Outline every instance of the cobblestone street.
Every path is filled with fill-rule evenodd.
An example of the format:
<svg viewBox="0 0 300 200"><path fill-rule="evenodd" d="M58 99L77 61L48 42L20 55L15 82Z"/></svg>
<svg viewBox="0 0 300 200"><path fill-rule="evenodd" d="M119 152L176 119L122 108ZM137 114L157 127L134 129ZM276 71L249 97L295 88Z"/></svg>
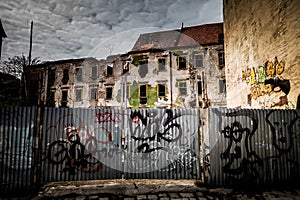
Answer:
<svg viewBox="0 0 300 200"><path fill-rule="evenodd" d="M180 180L113 180L111 181L93 181L75 182L53 183L45 185L39 193L31 199L38 200L58 199L65 200L100 200L123 199L129 200L150 199L158 199L162 200L171 199L201 200L226 199L241 199L266 200L270 199L275 200L289 199L300 200L300 189L298 188L277 190L260 190L262 191L255 190L249 191L229 189L230 188L213 188L197 185L194 181Z"/></svg>

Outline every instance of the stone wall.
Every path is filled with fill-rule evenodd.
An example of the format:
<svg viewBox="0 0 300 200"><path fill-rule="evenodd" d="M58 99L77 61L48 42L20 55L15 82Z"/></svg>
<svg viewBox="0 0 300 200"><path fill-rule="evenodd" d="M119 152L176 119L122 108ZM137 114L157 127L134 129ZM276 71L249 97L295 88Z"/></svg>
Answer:
<svg viewBox="0 0 300 200"><path fill-rule="evenodd" d="M299 49L300 45L300 25L299 21L300 15L300 5L298 0L251 0L224 0L224 27L225 49L227 89L227 103L228 107L274 108L295 108L297 102L297 98L300 93L300 53Z"/></svg>

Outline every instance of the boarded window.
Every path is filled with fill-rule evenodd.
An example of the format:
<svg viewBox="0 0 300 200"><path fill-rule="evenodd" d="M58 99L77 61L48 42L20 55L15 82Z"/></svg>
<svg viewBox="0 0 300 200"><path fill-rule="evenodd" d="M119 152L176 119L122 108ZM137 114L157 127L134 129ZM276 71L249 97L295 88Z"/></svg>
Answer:
<svg viewBox="0 0 300 200"><path fill-rule="evenodd" d="M159 66L158 70L160 71L164 71L165 69L165 59L163 58L159 58L161 59L158 59Z"/></svg>
<svg viewBox="0 0 300 200"><path fill-rule="evenodd" d="M91 88L90 91L90 100L96 100L97 89L95 88Z"/></svg>
<svg viewBox="0 0 300 200"><path fill-rule="evenodd" d="M203 54L196 54L194 58L195 60L195 67L203 67Z"/></svg>
<svg viewBox="0 0 300 200"><path fill-rule="evenodd" d="M67 107L68 99L68 91L62 91L61 106L62 107Z"/></svg>
<svg viewBox="0 0 300 200"><path fill-rule="evenodd" d="M219 51L218 53L218 57L219 65L224 65L225 64L224 51Z"/></svg>
<svg viewBox="0 0 300 200"><path fill-rule="evenodd" d="M158 96L161 97L165 97L166 93L166 92L165 89L166 91L165 84L158 84Z"/></svg>
<svg viewBox="0 0 300 200"><path fill-rule="evenodd" d="M98 76L98 67L96 66L92 66L91 71L91 78L92 80L96 80Z"/></svg>
<svg viewBox="0 0 300 200"><path fill-rule="evenodd" d="M82 89L80 88L81 89L76 89L76 101L82 101Z"/></svg>
<svg viewBox="0 0 300 200"><path fill-rule="evenodd" d="M139 92L140 104L147 104L147 93L148 93L147 89L148 89L146 84L144 85L140 85L139 88Z"/></svg>
<svg viewBox="0 0 300 200"><path fill-rule="evenodd" d="M76 68L76 80L79 82L83 81L82 80L82 68Z"/></svg>
<svg viewBox="0 0 300 200"><path fill-rule="evenodd" d="M64 85L68 84L69 78L69 69L64 69L63 72L62 84Z"/></svg>
<svg viewBox="0 0 300 200"><path fill-rule="evenodd" d="M226 80L222 79L220 79L219 82L219 93L226 93Z"/></svg>
<svg viewBox="0 0 300 200"><path fill-rule="evenodd" d="M106 90L106 99L112 99L113 89L112 87L107 87Z"/></svg>
<svg viewBox="0 0 300 200"><path fill-rule="evenodd" d="M107 65L107 76L113 76L113 66L114 65L111 64Z"/></svg>
<svg viewBox="0 0 300 200"><path fill-rule="evenodd" d="M180 81L179 84L179 94L180 96L184 96L188 94L187 93L186 81Z"/></svg>
<svg viewBox="0 0 300 200"><path fill-rule="evenodd" d="M187 69L187 67L186 56L179 56L177 57L178 69Z"/></svg>

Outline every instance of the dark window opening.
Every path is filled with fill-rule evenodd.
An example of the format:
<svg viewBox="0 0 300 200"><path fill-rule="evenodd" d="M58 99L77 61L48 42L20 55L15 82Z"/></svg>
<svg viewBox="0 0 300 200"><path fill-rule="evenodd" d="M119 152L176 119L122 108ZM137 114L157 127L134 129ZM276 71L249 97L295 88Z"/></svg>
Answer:
<svg viewBox="0 0 300 200"><path fill-rule="evenodd" d="M203 67L203 55L201 54L196 54L194 58L195 60L195 67Z"/></svg>
<svg viewBox="0 0 300 200"><path fill-rule="evenodd" d="M82 68L76 68L76 80L79 82L83 81L82 80Z"/></svg>
<svg viewBox="0 0 300 200"><path fill-rule="evenodd" d="M222 79L223 80L219 80L219 93L226 93L226 80Z"/></svg>
<svg viewBox="0 0 300 200"><path fill-rule="evenodd" d="M90 100L96 100L97 89L95 88L91 88L90 93Z"/></svg>
<svg viewBox="0 0 300 200"><path fill-rule="evenodd" d="M107 87L106 90L106 99L112 99L113 89L112 87Z"/></svg>
<svg viewBox="0 0 300 200"><path fill-rule="evenodd" d="M220 44L224 44L224 34L222 33L223 34L219 34L218 37L218 41Z"/></svg>
<svg viewBox="0 0 300 200"><path fill-rule="evenodd" d="M96 80L98 76L97 70L97 66L92 66L91 73L91 78L92 80Z"/></svg>
<svg viewBox="0 0 300 200"><path fill-rule="evenodd" d="M55 70L51 70L51 68L48 73L48 86L50 87L54 85L55 81Z"/></svg>
<svg viewBox="0 0 300 200"><path fill-rule="evenodd" d="M165 89L165 85L163 84L158 84L158 95L159 97L163 97L166 95L165 92L166 94Z"/></svg>
<svg viewBox="0 0 300 200"><path fill-rule="evenodd" d="M139 93L140 95L139 94L140 98L140 104L147 104L147 85L140 85L139 89Z"/></svg>
<svg viewBox="0 0 300 200"><path fill-rule="evenodd" d="M63 72L62 84L65 85L68 83L69 79L69 70L68 69L64 69Z"/></svg>
<svg viewBox="0 0 300 200"><path fill-rule="evenodd" d="M68 91L62 91L61 108L62 107L67 107L68 99Z"/></svg>
<svg viewBox="0 0 300 200"><path fill-rule="evenodd" d="M186 82L184 81L180 82L179 83L179 95L183 96L187 95L187 93Z"/></svg>
<svg viewBox="0 0 300 200"><path fill-rule="evenodd" d="M111 65L107 65L107 76L113 76L113 66ZM123 72L124 74L124 71Z"/></svg>
<svg viewBox="0 0 300 200"><path fill-rule="evenodd" d="M186 57L184 56L179 56L178 58L177 56L178 62L178 69L186 69L187 68L186 64L187 65L186 61Z"/></svg>
<svg viewBox="0 0 300 200"><path fill-rule="evenodd" d="M47 98L47 105L50 107L55 107L55 92L54 91L50 91L49 96Z"/></svg>
<svg viewBox="0 0 300 200"><path fill-rule="evenodd" d="M76 101L81 101L82 99L82 89L76 89Z"/></svg>
<svg viewBox="0 0 300 200"><path fill-rule="evenodd" d="M198 95L201 95L202 93L202 81L198 81Z"/></svg>
<svg viewBox="0 0 300 200"><path fill-rule="evenodd" d="M224 65L225 63L224 51L219 51L218 53L218 57L219 65Z"/></svg>
<svg viewBox="0 0 300 200"><path fill-rule="evenodd" d="M160 71L164 71L165 69L165 59L163 58L159 59L158 58L159 66L158 70Z"/></svg>

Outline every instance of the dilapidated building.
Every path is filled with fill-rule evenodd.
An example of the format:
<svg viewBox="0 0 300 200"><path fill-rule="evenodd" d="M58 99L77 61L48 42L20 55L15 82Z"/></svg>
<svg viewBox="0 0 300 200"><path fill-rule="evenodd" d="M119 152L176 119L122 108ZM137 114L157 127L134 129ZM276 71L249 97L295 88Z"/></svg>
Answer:
<svg viewBox="0 0 300 200"><path fill-rule="evenodd" d="M223 31L223 23L218 23L189 27L182 27L181 29L143 34L139 37L131 51L127 54L110 56L102 60L97 60L93 58L86 58L65 60L48 62L32 67L25 72L26 81L37 84L27 87L28 93L36 93L38 102L47 106L64 107L131 108L157 108L226 107L226 94L224 66Z"/></svg>

